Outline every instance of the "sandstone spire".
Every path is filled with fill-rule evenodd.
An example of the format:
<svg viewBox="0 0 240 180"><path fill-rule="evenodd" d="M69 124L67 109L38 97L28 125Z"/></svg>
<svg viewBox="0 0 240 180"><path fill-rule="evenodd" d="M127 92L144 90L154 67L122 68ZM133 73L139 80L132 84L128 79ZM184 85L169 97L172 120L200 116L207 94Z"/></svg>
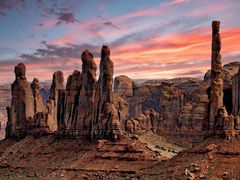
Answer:
<svg viewBox="0 0 240 180"><path fill-rule="evenodd" d="M19 63L14 69L15 76L15 80L11 87L12 91L12 97L11 106L8 110L8 127L6 128L9 132L6 133L8 137L13 136L18 136L24 133L28 126L33 124L34 110L34 101L31 88L26 78L26 68L24 64L23 63Z"/></svg>
<svg viewBox="0 0 240 180"><path fill-rule="evenodd" d="M119 117L117 116L117 112L113 105L113 95L112 91L113 77L113 63L110 58L110 50L107 46L103 46L101 52L100 71L100 75L97 83L95 99L94 112L94 119L93 117L91 136L94 140L95 139L110 137L115 136L115 130L118 131L120 127Z"/></svg>
<svg viewBox="0 0 240 180"><path fill-rule="evenodd" d="M43 100L41 95L40 90L39 80L36 78L34 78L32 84L31 82L31 87L34 99L34 114L38 113L39 112L43 112Z"/></svg>
<svg viewBox="0 0 240 180"><path fill-rule="evenodd" d="M79 89L81 82L81 78L82 78L81 74L78 70L74 70L74 72L68 77L66 87L66 95L64 105L64 109L58 111L60 111L59 113L61 114L61 111L66 111L64 113L64 115L63 120L64 124L63 128L69 129L72 127L73 119L75 116L75 112L74 112L76 107L77 99L79 93ZM60 126L59 128L61 128Z"/></svg>
<svg viewBox="0 0 240 180"><path fill-rule="evenodd" d="M222 68L220 51L221 49L221 40L219 32L220 26L220 21L213 21L212 24L212 47L211 66L211 82L210 101L210 111L209 124L209 128L211 131L214 127L215 122L216 124L216 117L218 114L219 108L223 106L223 80L221 76L220 78L220 75Z"/></svg>
<svg viewBox="0 0 240 180"><path fill-rule="evenodd" d="M92 54L87 50L85 50L82 54L81 58L82 60L82 80L81 82L77 105L77 112L73 122L72 127L79 129L82 131L83 136L86 136L90 134L90 121L92 118L92 112L93 108L95 91L96 77L96 73L97 67L95 61L94 63L94 58Z"/></svg>
<svg viewBox="0 0 240 180"><path fill-rule="evenodd" d="M64 81L64 79L62 71L55 71L53 75L52 83L50 91L50 95L49 100L45 105L47 109L47 114L51 115L48 118L48 124L51 131L55 131L58 129L57 124L58 106L59 92L64 89L63 83Z"/></svg>

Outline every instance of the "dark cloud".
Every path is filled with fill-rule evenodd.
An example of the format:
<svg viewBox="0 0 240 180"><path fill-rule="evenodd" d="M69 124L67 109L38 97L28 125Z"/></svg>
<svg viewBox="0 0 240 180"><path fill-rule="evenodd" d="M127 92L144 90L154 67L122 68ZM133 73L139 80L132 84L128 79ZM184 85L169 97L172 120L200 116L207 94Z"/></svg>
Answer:
<svg viewBox="0 0 240 180"><path fill-rule="evenodd" d="M19 57L26 60L35 60L33 61L49 58L49 59L60 58L66 59L73 58L81 58L81 55L84 50L87 49L93 53L93 55L99 57L100 55L99 51L99 47L88 44L82 44L78 45L72 44L68 44L65 46L60 46L52 44L48 44L46 41L42 41L42 43L41 44L45 47L37 49L34 53L30 54L21 54Z"/></svg>
<svg viewBox="0 0 240 180"><path fill-rule="evenodd" d="M65 24L72 23L76 23L76 22L80 23L80 21L76 19L74 14L71 12L66 13L63 12L59 13L59 15L57 19L58 19L58 22L55 24L58 25L62 23L67 23Z"/></svg>
<svg viewBox="0 0 240 180"><path fill-rule="evenodd" d="M108 21L106 22L102 23L106 26L114 28L119 30L120 28L112 23L113 22Z"/></svg>
<svg viewBox="0 0 240 180"><path fill-rule="evenodd" d="M101 20L101 23L97 25L100 26L102 25L116 29L120 30L119 29L121 28L117 26L106 17L104 16L99 15L101 16L97 16L97 17L99 20L100 22Z"/></svg>
<svg viewBox="0 0 240 180"><path fill-rule="evenodd" d="M8 14L6 13L10 10L11 10L17 6L22 5L24 5L25 4L25 0L0 0L0 16L4 16Z"/></svg>

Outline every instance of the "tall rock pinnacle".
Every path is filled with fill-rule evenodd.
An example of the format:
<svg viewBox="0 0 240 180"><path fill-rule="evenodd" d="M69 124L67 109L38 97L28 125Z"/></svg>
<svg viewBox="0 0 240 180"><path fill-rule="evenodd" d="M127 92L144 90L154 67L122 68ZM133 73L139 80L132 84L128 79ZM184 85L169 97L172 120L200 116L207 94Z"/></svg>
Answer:
<svg viewBox="0 0 240 180"><path fill-rule="evenodd" d="M94 108L94 117L92 122L92 126L91 137L94 139L104 138L114 136L113 131L119 128L114 128L116 127L114 126L119 127L120 125L119 119L117 117L117 112L115 108L113 106L113 95L112 91L113 79L113 63L110 58L110 50L107 46L103 46L101 52L100 71L100 75L97 83Z"/></svg>
<svg viewBox="0 0 240 180"><path fill-rule="evenodd" d="M52 108L52 109L54 112L49 113L52 115L51 120L47 121L51 124L49 124L51 132L52 131L56 131L58 129L57 124L57 113L58 105L59 91L63 89L64 89L63 83L64 81L63 72L61 71L55 71L53 75L52 83L50 91L50 95L49 99L50 99L49 103L47 103L47 106ZM54 107L52 107L52 104L54 104Z"/></svg>
<svg viewBox="0 0 240 180"><path fill-rule="evenodd" d="M218 122L216 122L216 116L218 115L219 107L220 109L223 105L223 80L221 76L220 78L221 69L222 71L221 56L220 52L221 48L221 40L219 32L220 26L220 21L213 21L212 24L212 47L211 66L211 82L210 101L210 108L209 127L210 131L214 128L214 124Z"/></svg>
<svg viewBox="0 0 240 180"><path fill-rule="evenodd" d="M89 133L90 129L90 121L92 118L92 107L93 109L95 91L96 77L96 73L97 67L95 61L94 63L94 58L92 54L87 50L86 50L82 53L81 57L82 61L82 78L80 88L79 97L78 95L77 110L76 115L75 115L72 127L82 130L82 134L86 137Z"/></svg>
<svg viewBox="0 0 240 180"><path fill-rule="evenodd" d="M24 64L23 63L19 63L14 69L15 76L15 80L12 85L11 88L12 92L12 96L11 107L8 108L8 118L9 116L8 123L7 132L5 133L9 136L18 136L25 132L28 126L33 124L34 110L34 100L31 88L25 76L26 74L26 68Z"/></svg>

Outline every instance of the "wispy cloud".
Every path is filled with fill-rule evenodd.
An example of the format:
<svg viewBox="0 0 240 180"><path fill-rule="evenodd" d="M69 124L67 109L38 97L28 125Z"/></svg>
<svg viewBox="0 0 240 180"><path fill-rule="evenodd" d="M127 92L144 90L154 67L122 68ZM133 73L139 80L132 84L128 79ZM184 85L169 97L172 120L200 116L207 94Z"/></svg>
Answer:
<svg viewBox="0 0 240 180"><path fill-rule="evenodd" d="M173 0L173 1L168 4L171 5L175 5L184 3L192 1L190 0Z"/></svg>

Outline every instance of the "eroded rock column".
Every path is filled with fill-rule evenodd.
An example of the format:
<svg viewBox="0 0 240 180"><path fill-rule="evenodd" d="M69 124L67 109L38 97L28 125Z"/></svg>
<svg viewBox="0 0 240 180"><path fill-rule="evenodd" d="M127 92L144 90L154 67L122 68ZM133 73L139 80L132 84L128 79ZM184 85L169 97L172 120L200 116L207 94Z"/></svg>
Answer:
<svg viewBox="0 0 240 180"><path fill-rule="evenodd" d="M34 114L34 100L32 92L30 85L27 80L26 75L26 68L24 64L23 63L19 63L14 69L15 76L15 80L12 85L11 88L12 92L12 96L11 107L8 108L8 121L6 131L7 137L16 136L18 136L25 133L29 126L30 126L34 124L33 120Z"/></svg>
<svg viewBox="0 0 240 180"><path fill-rule="evenodd" d="M40 87L39 80L36 78L34 78L32 84L31 82L31 87L34 99L34 114L38 113L39 112L43 112L43 101L40 91Z"/></svg>
<svg viewBox="0 0 240 180"><path fill-rule="evenodd" d="M77 108L77 104L79 89L81 82L82 77L80 72L77 70L76 70L68 77L67 81L66 90L66 98L64 104L65 102L64 111L64 126L63 128L69 129L72 127L74 127L75 128L73 124L74 124L73 120L76 115L75 112L76 112L75 109ZM60 109L59 111L61 111Z"/></svg>
<svg viewBox="0 0 240 180"><path fill-rule="evenodd" d="M113 102L113 94L112 90L113 80L113 63L110 58L110 50L107 46L103 46L101 52L100 71L100 75L97 83L95 99L94 104L94 109L93 120L91 124L91 138L93 139L97 139L106 138L110 139L113 137L114 139L118 139L119 134L121 127L117 110L115 108Z"/></svg>
<svg viewBox="0 0 240 180"><path fill-rule="evenodd" d="M47 114L47 121L50 131L56 131L58 128L57 115L58 117L58 106L59 92L62 90L64 90L64 86L63 85L64 79L62 71L55 71L53 75L52 83L50 91L50 96L48 101L46 102L45 107L45 111Z"/></svg>

